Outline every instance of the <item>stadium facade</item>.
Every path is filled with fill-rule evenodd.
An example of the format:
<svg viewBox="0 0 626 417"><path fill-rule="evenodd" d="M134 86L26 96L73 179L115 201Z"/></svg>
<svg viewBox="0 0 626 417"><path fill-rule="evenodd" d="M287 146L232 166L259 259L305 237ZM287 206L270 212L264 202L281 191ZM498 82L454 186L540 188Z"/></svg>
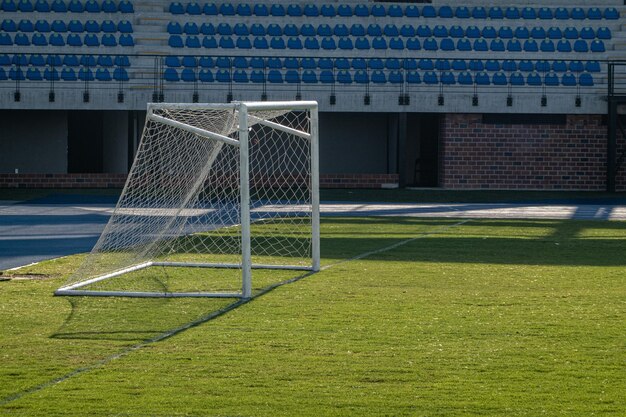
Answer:
<svg viewBox="0 0 626 417"><path fill-rule="evenodd" d="M200 2L89 0L0 0L0 187L121 187L140 139L147 102L222 102L236 100L317 100L320 104L322 186L348 188L409 186L466 189L626 190L623 108L626 102L626 34L624 1L571 2L562 0L513 2L481 1L384 2L380 1Z"/></svg>

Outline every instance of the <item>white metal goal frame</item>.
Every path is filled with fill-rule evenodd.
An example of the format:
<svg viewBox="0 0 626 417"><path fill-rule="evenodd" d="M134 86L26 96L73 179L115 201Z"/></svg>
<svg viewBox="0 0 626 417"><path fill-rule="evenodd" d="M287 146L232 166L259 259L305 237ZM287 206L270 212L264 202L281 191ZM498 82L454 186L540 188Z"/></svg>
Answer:
<svg viewBox="0 0 626 417"><path fill-rule="evenodd" d="M241 263L171 262L148 260L87 279L64 285L53 293L59 296L108 296L131 297L191 297L250 298L252 294L252 269L284 269L316 272L320 270L320 220L319 197L319 156L318 103L314 101L280 101L278 102L238 102L214 104L192 103L148 103L147 120L169 126L208 140L215 141L238 148L239 160L239 183L241 255ZM311 236L309 265L281 265L252 263L251 242L251 226L253 222L251 218L249 134L250 124L259 124L275 130L305 139L310 143L310 170L309 175ZM84 289L91 284L150 267L230 268L241 269L241 291L225 292L200 291L195 292L125 291ZM196 126L155 114L164 109L187 110L199 111L204 110L230 110L237 113L236 139ZM309 132L272 121L258 118L249 113L278 111L291 112L303 111L309 113ZM114 213L120 208L120 203L129 184L130 174ZM178 216L184 207L182 205L172 217Z"/></svg>

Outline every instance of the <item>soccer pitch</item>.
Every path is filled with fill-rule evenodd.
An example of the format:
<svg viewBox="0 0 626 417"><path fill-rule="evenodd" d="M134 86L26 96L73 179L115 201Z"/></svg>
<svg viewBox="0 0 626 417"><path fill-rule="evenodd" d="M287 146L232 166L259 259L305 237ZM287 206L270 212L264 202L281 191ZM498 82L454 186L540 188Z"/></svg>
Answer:
<svg viewBox="0 0 626 417"><path fill-rule="evenodd" d="M57 259L14 272L13 280L0 282L0 415L239 416L463 416L467 415L554 416L622 415L626 409L626 277L626 222L531 220L472 220L397 218L336 218L322 220L322 272L304 276L292 271L265 271L255 277L253 297L249 302L220 299L145 299L52 297L52 293L79 264L81 256Z"/></svg>

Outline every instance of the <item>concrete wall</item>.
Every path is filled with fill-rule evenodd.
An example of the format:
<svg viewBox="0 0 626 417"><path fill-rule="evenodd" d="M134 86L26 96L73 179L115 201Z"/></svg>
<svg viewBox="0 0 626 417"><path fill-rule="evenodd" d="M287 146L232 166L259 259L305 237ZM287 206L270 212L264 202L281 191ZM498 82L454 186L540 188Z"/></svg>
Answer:
<svg viewBox="0 0 626 417"><path fill-rule="evenodd" d="M16 168L21 173L65 173L67 169L67 139L68 135L67 116L65 111L21 111L2 110L0 114L0 173L14 173Z"/></svg>
<svg viewBox="0 0 626 417"><path fill-rule="evenodd" d="M320 173L363 173L378 174L387 173L388 164L387 153L388 127L388 115L384 113L373 114L357 113L321 113L319 125L320 135Z"/></svg>

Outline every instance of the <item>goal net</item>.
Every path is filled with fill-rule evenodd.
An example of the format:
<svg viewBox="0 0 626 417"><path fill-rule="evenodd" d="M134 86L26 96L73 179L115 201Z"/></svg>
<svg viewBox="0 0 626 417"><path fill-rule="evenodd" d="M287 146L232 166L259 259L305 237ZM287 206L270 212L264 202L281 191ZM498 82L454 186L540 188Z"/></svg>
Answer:
<svg viewBox="0 0 626 417"><path fill-rule="evenodd" d="M319 270L319 227L317 102L247 102L224 104L150 104L141 141L124 189L109 221L96 244L81 266L55 294L60 295L95 295L153 297L250 297L252 293L252 273L262 281L275 270Z"/></svg>

